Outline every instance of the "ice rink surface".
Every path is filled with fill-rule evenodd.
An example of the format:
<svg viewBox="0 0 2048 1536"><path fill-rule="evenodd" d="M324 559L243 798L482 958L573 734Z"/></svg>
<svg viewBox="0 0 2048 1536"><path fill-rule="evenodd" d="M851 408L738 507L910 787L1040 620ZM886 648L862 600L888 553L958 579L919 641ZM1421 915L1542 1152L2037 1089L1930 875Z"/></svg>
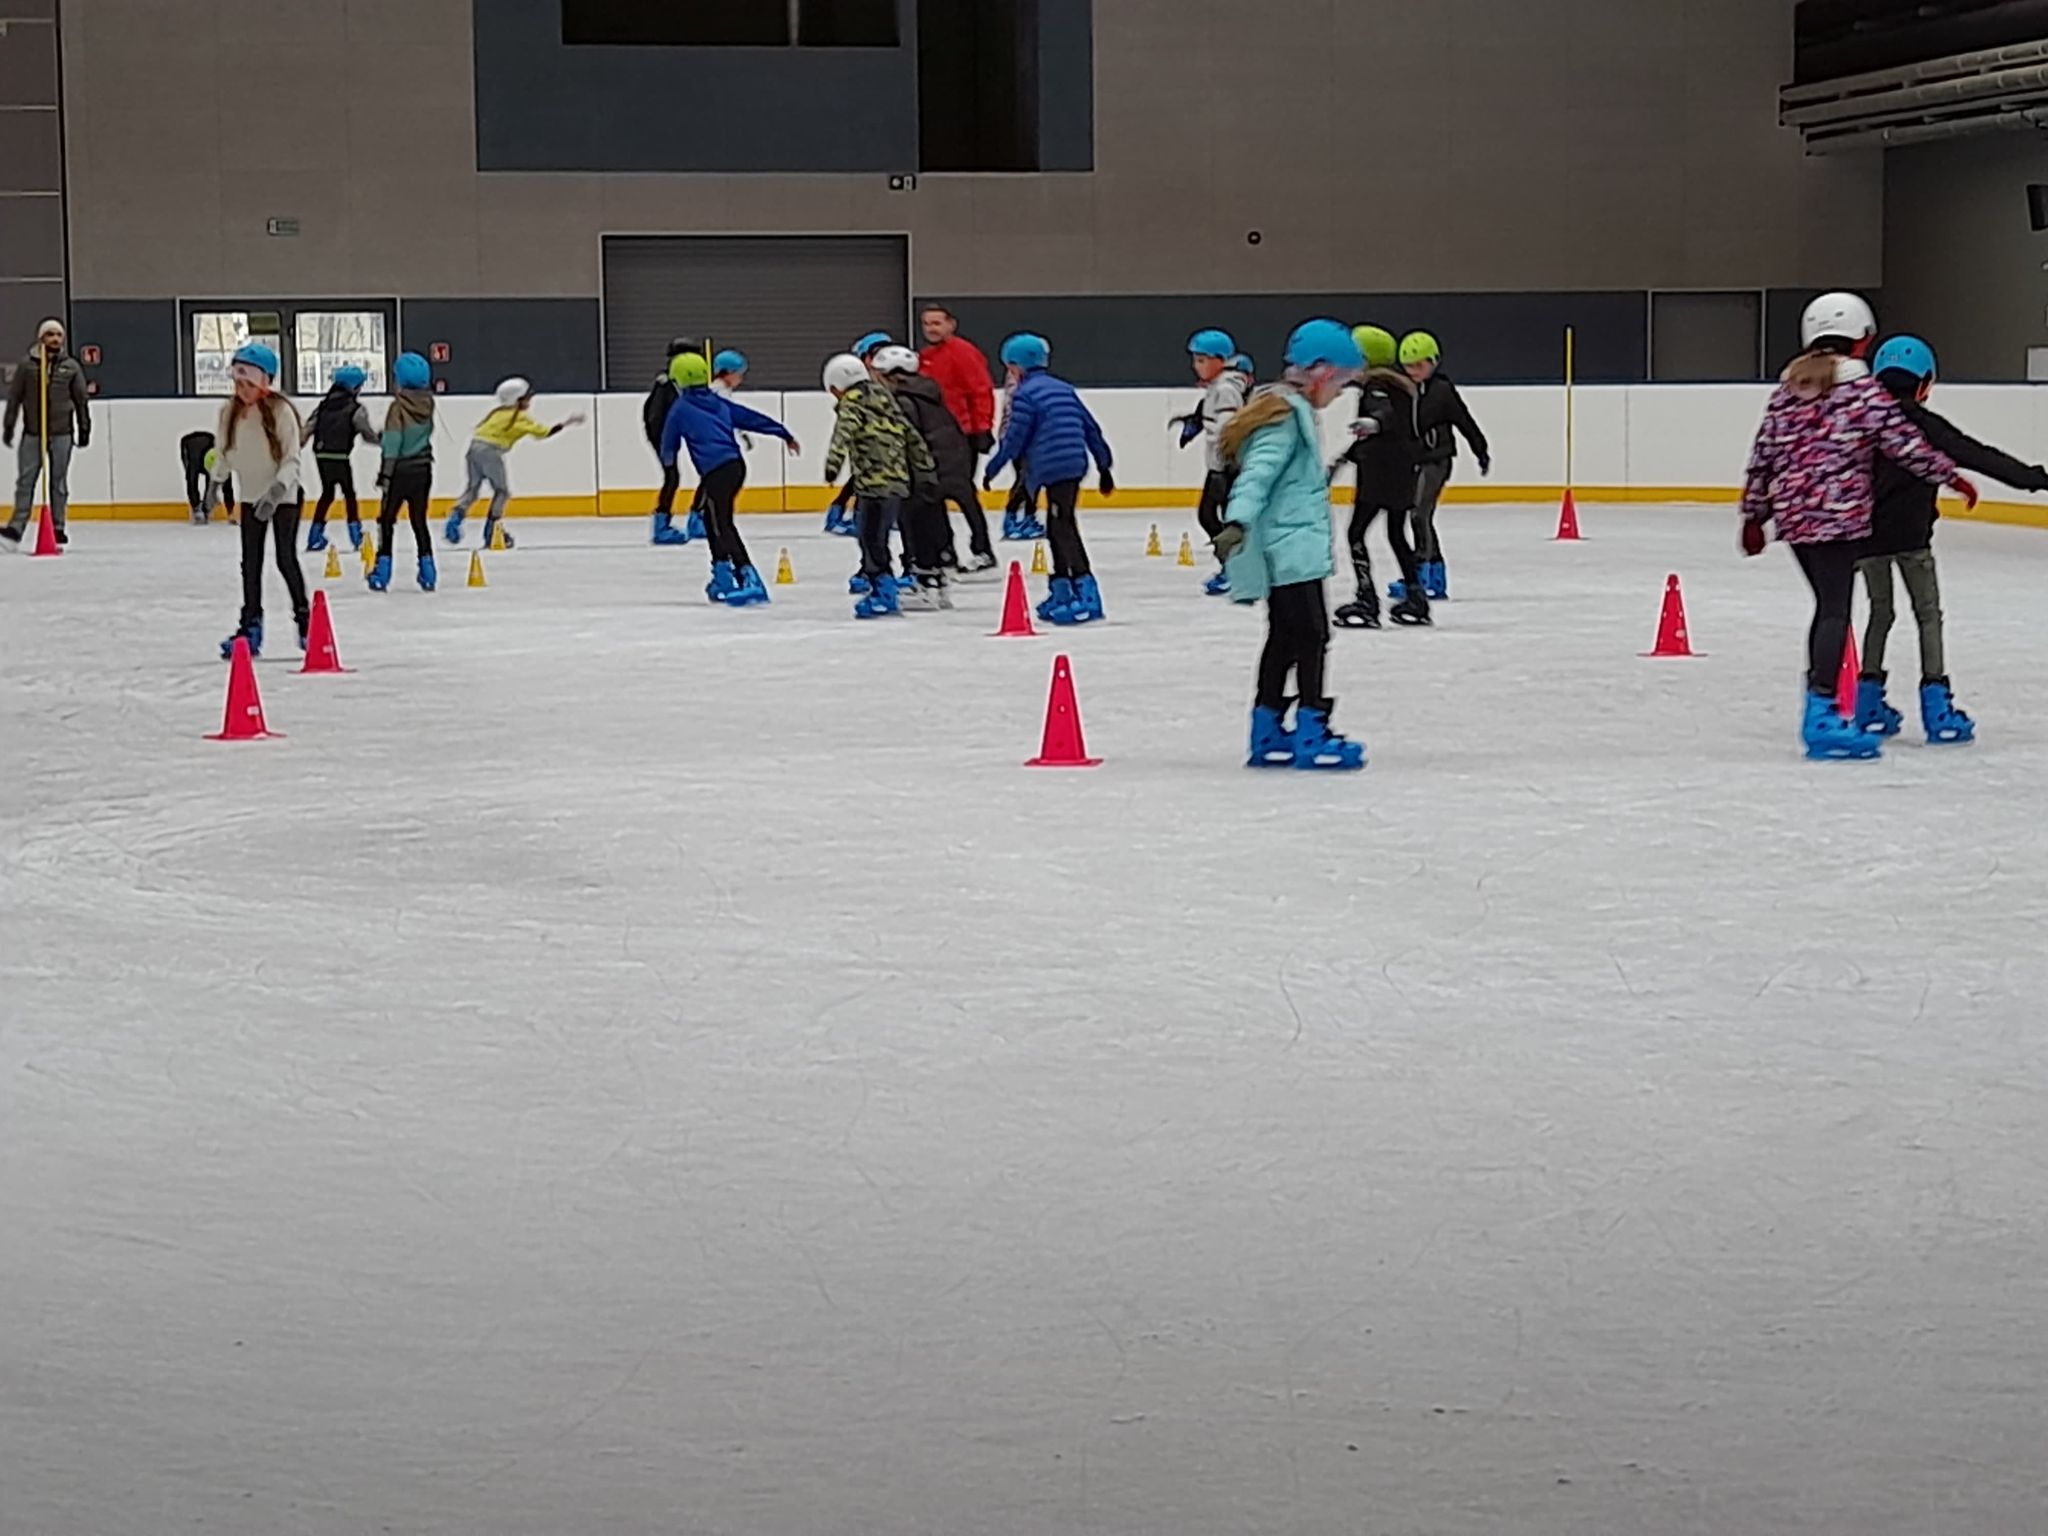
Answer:
<svg viewBox="0 0 2048 1536"><path fill-rule="evenodd" d="M216 745L237 560L232 530L82 523L64 560L0 562L0 1532L7 1536L778 1536L1299 1533L1303 1536L2033 1536L2048 1508L2048 536L1945 524L1940 536L1958 700L1980 721L1978 746L1928 750L1910 729L1878 765L1807 765L1795 744L1805 591L1787 554L1739 560L1731 510L1586 509L1587 543L1549 544L1551 512L1451 507L1443 516L1455 594L1435 631L1336 635L1337 722L1371 746L1365 775L1253 774L1240 767L1260 616L1198 595L1199 570L1142 555L1146 516L1089 519L1110 622L1053 639L994 641L997 586L952 613L856 626L842 588L853 550L805 517L744 523L764 569L787 542L800 580L762 611L708 609L701 549L649 549L640 521L527 522L475 592L451 555L436 595L329 583L347 678L300 678L276 578L264 703L282 742ZM1052 656L1069 651L1098 771L1031 772ZM1646 662L1666 572L1682 573L1700 660Z"/></svg>

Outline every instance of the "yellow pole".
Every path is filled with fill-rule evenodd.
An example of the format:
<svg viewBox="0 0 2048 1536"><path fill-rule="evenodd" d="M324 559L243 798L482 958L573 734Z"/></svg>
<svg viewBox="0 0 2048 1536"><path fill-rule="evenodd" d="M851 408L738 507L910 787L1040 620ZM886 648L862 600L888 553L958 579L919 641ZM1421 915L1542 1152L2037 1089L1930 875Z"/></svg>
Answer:
<svg viewBox="0 0 2048 1536"><path fill-rule="evenodd" d="M1565 438L1565 484L1567 491L1575 490L1574 461L1575 433L1574 398L1575 340L1573 327L1566 326L1564 336Z"/></svg>
<svg viewBox="0 0 2048 1536"><path fill-rule="evenodd" d="M49 356L47 347L39 344L38 350L41 391L40 422L41 476L42 506L40 515L50 518L49 501L50 475L49 442Z"/></svg>

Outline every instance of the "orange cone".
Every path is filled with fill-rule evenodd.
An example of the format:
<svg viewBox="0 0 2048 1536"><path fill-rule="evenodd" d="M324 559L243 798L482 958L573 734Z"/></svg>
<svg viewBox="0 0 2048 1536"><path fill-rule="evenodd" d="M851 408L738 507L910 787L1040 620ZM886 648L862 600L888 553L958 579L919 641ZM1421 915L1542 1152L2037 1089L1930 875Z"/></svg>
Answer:
<svg viewBox="0 0 2048 1536"><path fill-rule="evenodd" d="M1573 491L1569 487L1564 491L1556 533L1554 537L1555 541L1579 541L1581 537Z"/></svg>
<svg viewBox="0 0 2048 1536"><path fill-rule="evenodd" d="M313 596L305 658L300 670L301 674L329 674L353 672L339 663L329 607L324 590L316 590Z"/></svg>
<svg viewBox="0 0 2048 1536"><path fill-rule="evenodd" d="M1063 654L1055 657L1040 754L1025 764L1034 767L1090 767L1099 765L1102 759L1087 757L1082 725L1068 658Z"/></svg>
<svg viewBox="0 0 2048 1536"><path fill-rule="evenodd" d="M1020 563L1013 560L1010 564L1002 620L995 637L1033 637L1036 633L1032 620L1026 587Z"/></svg>
<svg viewBox="0 0 2048 1536"><path fill-rule="evenodd" d="M57 541L53 515L50 507L46 503L40 510L36 539L32 554L39 557L54 557L61 554L62 548Z"/></svg>
<svg viewBox="0 0 2048 1536"><path fill-rule="evenodd" d="M223 729L218 735L209 733L206 739L221 741L255 740L283 734L271 732L267 727L258 690L252 656L245 638L237 636L232 650Z"/></svg>
<svg viewBox="0 0 2048 1536"><path fill-rule="evenodd" d="M1838 675L1836 698L1837 709L1846 718L1852 720L1856 717L1858 683L1860 675L1860 661L1852 626L1845 638L1844 652Z"/></svg>
<svg viewBox="0 0 2048 1536"><path fill-rule="evenodd" d="M1655 644L1651 652L1639 653L1647 657L1691 657L1701 654L1691 649L1679 577L1673 573L1667 579Z"/></svg>

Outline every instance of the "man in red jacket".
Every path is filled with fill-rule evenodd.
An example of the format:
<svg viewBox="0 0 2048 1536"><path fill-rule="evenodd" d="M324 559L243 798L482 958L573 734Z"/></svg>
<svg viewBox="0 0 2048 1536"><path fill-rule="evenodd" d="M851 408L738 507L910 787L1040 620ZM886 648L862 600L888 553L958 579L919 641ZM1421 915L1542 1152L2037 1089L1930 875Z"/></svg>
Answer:
<svg viewBox="0 0 2048 1536"><path fill-rule="evenodd" d="M994 394L990 370L984 353L958 334L958 321L951 311L940 305L926 305L921 312L920 323L926 344L920 353L920 372L939 386L946 406L978 457L993 450ZM993 570L997 563L990 541L987 520L977 498L954 498L967 522L975 570Z"/></svg>

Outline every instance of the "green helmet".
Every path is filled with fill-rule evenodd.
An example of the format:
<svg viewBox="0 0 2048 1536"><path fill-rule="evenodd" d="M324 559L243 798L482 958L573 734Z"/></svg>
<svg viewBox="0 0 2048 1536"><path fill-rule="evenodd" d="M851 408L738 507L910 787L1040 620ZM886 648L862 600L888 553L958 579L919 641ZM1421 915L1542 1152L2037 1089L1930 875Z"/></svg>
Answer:
<svg viewBox="0 0 2048 1536"><path fill-rule="evenodd" d="M1360 325L1353 328L1352 337L1359 347L1368 367L1390 367L1397 360L1397 343L1393 334L1376 325Z"/></svg>
<svg viewBox="0 0 2048 1536"><path fill-rule="evenodd" d="M1398 350L1398 358L1403 367L1426 362L1433 363L1440 359L1440 347L1435 337L1427 332L1418 331L1410 333L1401 339Z"/></svg>
<svg viewBox="0 0 2048 1536"><path fill-rule="evenodd" d="M710 362L699 352L685 352L675 357L669 364L669 377L680 389L708 385L711 377Z"/></svg>

